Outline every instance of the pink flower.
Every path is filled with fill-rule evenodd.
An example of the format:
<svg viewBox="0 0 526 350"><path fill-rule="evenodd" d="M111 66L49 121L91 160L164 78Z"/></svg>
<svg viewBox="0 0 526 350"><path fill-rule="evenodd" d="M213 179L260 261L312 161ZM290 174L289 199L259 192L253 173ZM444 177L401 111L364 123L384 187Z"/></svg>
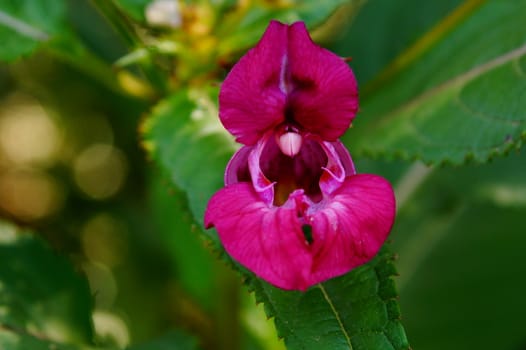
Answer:
<svg viewBox="0 0 526 350"><path fill-rule="evenodd" d="M286 25L272 20L258 44L245 55L233 68L222 85L219 97L219 116L224 126L243 146L230 160L225 173L225 186L210 199L205 215L206 228L215 227L226 251L237 261L263 279L280 288L305 290L312 285L343 274L368 261L376 254L390 232L395 217L395 198L390 184L378 175L356 174L350 154L338 139L348 128L358 109L357 83L350 68L340 57L314 44L302 22Z"/></svg>

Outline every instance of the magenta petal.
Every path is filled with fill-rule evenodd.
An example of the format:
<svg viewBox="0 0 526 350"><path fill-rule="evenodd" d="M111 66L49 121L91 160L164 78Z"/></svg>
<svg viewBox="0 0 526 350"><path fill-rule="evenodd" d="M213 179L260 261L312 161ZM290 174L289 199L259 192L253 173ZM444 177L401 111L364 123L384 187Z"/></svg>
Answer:
<svg viewBox="0 0 526 350"><path fill-rule="evenodd" d="M304 237L294 204L290 207L270 207L260 200L250 184L246 183L238 183L224 188L217 192L210 200L205 215L205 224L207 228L215 226L225 250L238 262L253 272L259 277L282 289L295 290L304 290L309 287L309 283L312 260L309 247Z"/></svg>
<svg viewBox="0 0 526 350"><path fill-rule="evenodd" d="M274 198L274 188L275 182L270 181L265 175L262 170L260 165L260 161L261 155L269 138L269 134L265 135L267 136L262 137L260 141L254 146L248 158L248 165L252 181L253 189L258 193L260 198L268 205L272 205Z"/></svg>
<svg viewBox="0 0 526 350"><path fill-rule="evenodd" d="M310 284L314 284L336 276L344 274L374 257L386 239L394 222L396 204L394 194L391 186L384 178L374 175L363 174L347 177L339 189L334 192L323 208L314 209L307 219L311 223L314 240L312 245L314 257Z"/></svg>
<svg viewBox="0 0 526 350"><path fill-rule="evenodd" d="M287 49L288 26L278 22L272 21L257 45L243 56L232 69L222 84L219 96L219 116L226 129L235 136L238 142L248 145L253 145L269 127L277 125L283 121L283 112L286 101L286 95L280 89L280 78L285 68Z"/></svg>
<svg viewBox="0 0 526 350"><path fill-rule="evenodd" d="M338 139L348 128L358 109L358 92L355 77L343 59L313 43L304 24L300 22L288 25L272 21L258 44L234 66L222 85L219 97L219 116L224 126L244 145L231 159L225 171L225 187L212 196L205 213L206 228L215 227L225 249L234 259L264 280L283 289L304 290L312 285L343 274L373 258L389 234L395 215L395 198L390 184L382 178L374 175L356 175L350 154Z"/></svg>
<svg viewBox="0 0 526 350"><path fill-rule="evenodd" d="M294 91L290 94L289 109L293 113L292 118L306 130L318 135L326 141L334 141L346 131L358 110L358 87L353 73L343 59L329 51L320 47L312 42L303 22L297 22L290 26L288 34L288 68Z"/></svg>
<svg viewBox="0 0 526 350"><path fill-rule="evenodd" d="M251 146L244 146L234 153L234 154L228 163L226 167L224 177L224 181L225 185L237 183L242 181L247 182L251 181L248 165L248 158L250 154L253 147Z"/></svg>
<svg viewBox="0 0 526 350"><path fill-rule="evenodd" d="M340 159L339 154L335 146L339 146L340 144L336 142L332 143L326 142L321 143L323 148L327 155L328 160L326 165L323 168L324 172L320 179L319 185L321 189L324 194L329 195L341 186L345 179L347 174L348 169L344 168L344 167ZM350 156L347 151L347 153L350 161ZM350 170L354 171L354 167ZM346 150L343 148L344 152Z"/></svg>
<svg viewBox="0 0 526 350"><path fill-rule="evenodd" d="M344 169L347 176L353 175L357 174L355 169L354 164L348 150L346 148L340 140L338 140L332 143L332 144Z"/></svg>

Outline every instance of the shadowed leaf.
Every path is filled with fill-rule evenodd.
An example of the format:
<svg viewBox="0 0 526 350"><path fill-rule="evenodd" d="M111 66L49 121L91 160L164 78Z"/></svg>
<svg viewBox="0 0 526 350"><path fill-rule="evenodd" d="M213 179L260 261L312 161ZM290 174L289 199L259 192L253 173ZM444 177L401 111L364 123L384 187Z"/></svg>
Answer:
<svg viewBox="0 0 526 350"><path fill-rule="evenodd" d="M404 311L404 322L415 349L429 350L448 349L454 350L475 349L492 349L511 350L522 349L525 343L524 328L526 321L526 300L522 297L526 292L526 265L522 263L526 241L526 223L523 218L526 211L526 153L495 160L490 164L474 164L460 168L450 168L436 169L400 212L393 233L394 248L401 256L397 265L400 273L399 283L401 303Z"/></svg>
<svg viewBox="0 0 526 350"><path fill-rule="evenodd" d="M0 46L0 60L12 61L22 55L30 53L37 47L39 43L47 41L63 29L63 21L65 16L66 8L65 4L63 0L41 0L37 1L27 0L21 0L17 1L4 1L0 2Z"/></svg>
<svg viewBox="0 0 526 350"><path fill-rule="evenodd" d="M0 329L17 330L20 335L25 334L60 342L89 344L93 338L91 315L92 300L87 281L75 271L65 258L57 255L38 238L25 231L21 231L7 223L0 222L0 284Z"/></svg>
<svg viewBox="0 0 526 350"><path fill-rule="evenodd" d="M346 143L354 153L392 158L396 156L408 159L419 158L428 163L448 163L459 164L470 159L483 162L496 155L501 155L513 148L519 148L526 137L526 33L523 21L526 10L526 0L514 1L469 1L460 7L384 72L365 94L359 117L355 120L355 127L344 136Z"/></svg>
<svg viewBox="0 0 526 350"><path fill-rule="evenodd" d="M200 349L197 344L197 340L181 332L177 332L173 331L158 338L144 343L128 347L126 350L196 350Z"/></svg>

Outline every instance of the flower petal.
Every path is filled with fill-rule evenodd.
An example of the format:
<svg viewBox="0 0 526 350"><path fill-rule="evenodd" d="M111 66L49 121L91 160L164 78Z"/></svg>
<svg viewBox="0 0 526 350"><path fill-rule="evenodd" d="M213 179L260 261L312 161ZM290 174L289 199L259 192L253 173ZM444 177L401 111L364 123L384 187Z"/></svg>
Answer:
<svg viewBox="0 0 526 350"><path fill-rule="evenodd" d="M320 179L319 185L321 189L324 194L329 195L341 186L345 179L347 174L348 169L344 168L341 160L340 159L338 151L336 151L337 142L332 143L326 142L322 142L321 144L323 148L326 153L328 159L327 163L323 168L324 172ZM348 157L350 161L350 156L347 151ZM346 151L345 149L342 150Z"/></svg>
<svg viewBox="0 0 526 350"><path fill-rule="evenodd" d="M248 167L248 158L250 153L253 148L252 146L244 146L234 153L234 154L229 161L226 167L224 175L224 181L225 185L241 182L242 181L247 182L251 182L250 173Z"/></svg>
<svg viewBox="0 0 526 350"><path fill-rule="evenodd" d="M338 141L332 142L332 144L345 171L346 176L356 175L356 171L354 165L354 164L348 150L347 149L340 140L336 140Z"/></svg>
<svg viewBox="0 0 526 350"><path fill-rule="evenodd" d="M292 113L292 119L298 123L306 130L318 135L326 141L334 141L346 131L358 110L358 89L356 80L352 71L342 58L327 50L313 43L303 22L296 22L289 27L288 34L288 66L291 84L294 88L289 97L288 111Z"/></svg>
<svg viewBox="0 0 526 350"><path fill-rule="evenodd" d="M284 120L283 112L286 101L286 95L280 88L280 83L286 64L288 33L288 26L272 20L259 43L238 61L232 69L222 84L219 96L219 116L226 129L235 136L238 142L248 145L253 145L269 127L275 126Z"/></svg>
<svg viewBox="0 0 526 350"><path fill-rule="evenodd" d="M379 176L367 174L362 174L347 177L340 188L334 192L323 208L310 208L307 214L307 221L311 223L313 235L313 259L312 272L309 283L314 284L346 273L352 269L369 261L378 252L388 235L394 222L396 204L393 190L389 182Z"/></svg>
<svg viewBox="0 0 526 350"><path fill-rule="evenodd" d="M259 277L282 289L295 290L304 290L310 286L309 282L312 259L309 246L305 240L293 201L281 207L270 207L262 202L250 184L244 183L238 183L226 187L217 192L210 200L205 215L205 226L209 228L215 226L225 250L239 263L255 273ZM301 191L297 191L293 196L302 196Z"/></svg>
<svg viewBox="0 0 526 350"><path fill-rule="evenodd" d="M265 175L262 170L260 165L260 161L261 155L270 136L268 132L265 136L260 139L253 149L249 155L248 160L248 165L250 173L252 183L254 190L258 193L260 198L268 205L272 205L274 198L274 188L275 182L270 181Z"/></svg>

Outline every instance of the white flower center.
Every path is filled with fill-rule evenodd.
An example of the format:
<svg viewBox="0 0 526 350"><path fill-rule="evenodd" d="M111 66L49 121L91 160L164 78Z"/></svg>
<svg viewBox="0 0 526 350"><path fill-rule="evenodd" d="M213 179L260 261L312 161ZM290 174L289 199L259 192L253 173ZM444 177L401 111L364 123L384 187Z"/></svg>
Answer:
<svg viewBox="0 0 526 350"><path fill-rule="evenodd" d="M281 135L277 138L277 143L282 153L290 157L294 157L300 152L303 142L303 138L299 133L293 132L286 132Z"/></svg>

